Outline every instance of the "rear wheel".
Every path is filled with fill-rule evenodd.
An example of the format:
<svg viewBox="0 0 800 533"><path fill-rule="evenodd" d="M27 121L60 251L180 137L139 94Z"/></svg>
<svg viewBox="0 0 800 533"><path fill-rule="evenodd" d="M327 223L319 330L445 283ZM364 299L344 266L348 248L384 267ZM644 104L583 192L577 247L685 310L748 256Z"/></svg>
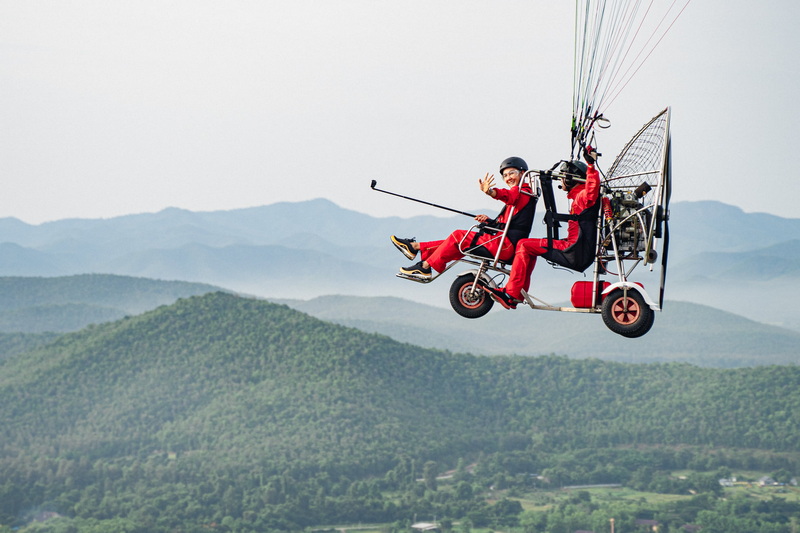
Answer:
<svg viewBox="0 0 800 533"><path fill-rule="evenodd" d="M494 303L487 293L480 284L475 284L475 274L463 274L456 278L450 288L449 297L452 308L460 315L467 318L478 318L487 314L492 307Z"/></svg>
<svg viewBox="0 0 800 533"><path fill-rule="evenodd" d="M647 333L654 323L655 313L645 301L643 296L636 290L632 289L625 291L618 289L613 291L603 299L602 310L603 321L610 330L623 336L631 338L639 337Z"/></svg>

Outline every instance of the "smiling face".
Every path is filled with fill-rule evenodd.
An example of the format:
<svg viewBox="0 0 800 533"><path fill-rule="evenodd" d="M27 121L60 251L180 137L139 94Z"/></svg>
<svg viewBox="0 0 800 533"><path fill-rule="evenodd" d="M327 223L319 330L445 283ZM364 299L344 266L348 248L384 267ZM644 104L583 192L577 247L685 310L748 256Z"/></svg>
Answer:
<svg viewBox="0 0 800 533"><path fill-rule="evenodd" d="M521 180L522 172L518 169L512 168L508 168L503 171L502 176L504 181L509 188L511 188L519 184Z"/></svg>

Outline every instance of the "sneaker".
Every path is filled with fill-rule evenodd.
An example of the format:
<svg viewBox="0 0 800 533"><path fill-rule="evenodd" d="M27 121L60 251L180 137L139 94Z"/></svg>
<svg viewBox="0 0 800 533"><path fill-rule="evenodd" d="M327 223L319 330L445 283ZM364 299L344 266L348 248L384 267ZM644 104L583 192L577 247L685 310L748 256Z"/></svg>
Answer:
<svg viewBox="0 0 800 533"><path fill-rule="evenodd" d="M424 267L422 261L421 261L411 266L406 268L400 267L400 273L410 277L426 280L431 279L432 274L430 267Z"/></svg>
<svg viewBox="0 0 800 533"><path fill-rule="evenodd" d="M396 236L392 235L390 238L395 247L403 253L409 260L413 260L417 254L417 250L415 250L412 244L415 240L414 238L408 239L397 238Z"/></svg>
<svg viewBox="0 0 800 533"><path fill-rule="evenodd" d="M484 286L484 288L488 293L492 299L507 309L516 309L517 305L520 301L515 299L508 295L505 291L501 289Z"/></svg>

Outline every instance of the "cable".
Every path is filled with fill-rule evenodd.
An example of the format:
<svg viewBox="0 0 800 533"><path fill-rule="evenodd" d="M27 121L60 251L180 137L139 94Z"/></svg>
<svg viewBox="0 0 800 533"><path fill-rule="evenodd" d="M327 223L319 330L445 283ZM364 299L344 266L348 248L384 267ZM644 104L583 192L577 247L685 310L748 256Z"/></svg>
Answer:
<svg viewBox="0 0 800 533"><path fill-rule="evenodd" d="M572 151L573 157L578 146L583 146L597 119L620 95L683 13L691 0L671 0L668 5L666 0L576 0L575 19L573 82ZM684 2L674 15L678 1ZM651 21L658 20L653 29Z"/></svg>

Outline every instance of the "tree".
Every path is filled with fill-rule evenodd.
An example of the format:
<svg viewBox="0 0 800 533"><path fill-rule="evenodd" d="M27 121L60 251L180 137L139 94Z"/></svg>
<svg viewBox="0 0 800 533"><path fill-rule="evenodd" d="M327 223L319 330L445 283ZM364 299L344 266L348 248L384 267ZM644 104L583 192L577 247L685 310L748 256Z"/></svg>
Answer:
<svg viewBox="0 0 800 533"><path fill-rule="evenodd" d="M520 501L504 498L493 505L492 510L495 520L498 525L509 526L516 526L519 522L519 516L523 511Z"/></svg>
<svg viewBox="0 0 800 533"><path fill-rule="evenodd" d="M438 466L436 462L432 461L428 461L424 464L423 471L423 477L425 485L428 490L435 491L437 490L437 483L436 478L438 474Z"/></svg>
<svg viewBox="0 0 800 533"><path fill-rule="evenodd" d="M543 531L547 523L547 518L545 513L532 511L524 511L519 516L519 524L523 529L524 533L535 533Z"/></svg>
<svg viewBox="0 0 800 533"><path fill-rule="evenodd" d="M464 481L460 481L455 487L455 495L458 500L463 501L468 501L472 499L474 495L472 485Z"/></svg>

